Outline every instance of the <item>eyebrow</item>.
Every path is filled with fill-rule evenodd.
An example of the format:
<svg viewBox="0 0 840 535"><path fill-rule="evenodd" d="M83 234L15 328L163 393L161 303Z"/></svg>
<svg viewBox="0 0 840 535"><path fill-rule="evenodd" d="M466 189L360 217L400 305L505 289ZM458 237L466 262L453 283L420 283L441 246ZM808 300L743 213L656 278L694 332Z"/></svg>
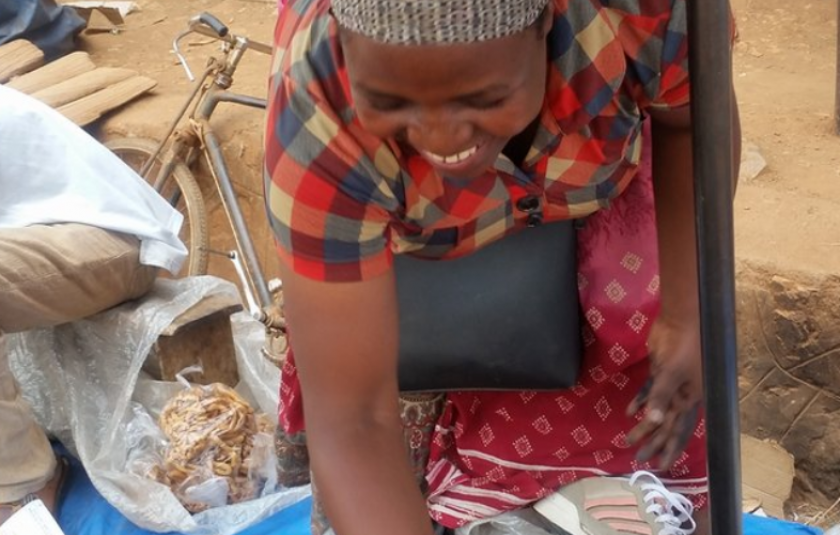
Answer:
<svg viewBox="0 0 840 535"><path fill-rule="evenodd" d="M480 90L465 94L455 96L452 100L467 101L496 96L502 93L508 93L512 89L506 85L500 84L494 84ZM363 84L357 84L357 88L367 97L377 99L411 100L403 96L380 91L366 86Z"/></svg>

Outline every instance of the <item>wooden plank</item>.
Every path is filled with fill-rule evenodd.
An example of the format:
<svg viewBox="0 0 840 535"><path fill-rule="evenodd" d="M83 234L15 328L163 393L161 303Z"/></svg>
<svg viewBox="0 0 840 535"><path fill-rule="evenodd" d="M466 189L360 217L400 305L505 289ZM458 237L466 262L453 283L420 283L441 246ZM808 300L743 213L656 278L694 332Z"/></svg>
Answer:
<svg viewBox="0 0 840 535"><path fill-rule="evenodd" d="M794 457L778 444L770 441L764 441L742 434L741 441L742 493L745 500L759 501L761 506L768 515L778 518L784 518L784 504L790 498L795 472Z"/></svg>
<svg viewBox="0 0 840 535"><path fill-rule="evenodd" d="M71 79L81 74L94 70L95 66L87 52L73 52L29 73L18 76L12 79L7 86L27 94L32 94L49 87Z"/></svg>
<svg viewBox="0 0 840 535"><path fill-rule="evenodd" d="M32 96L52 107L59 108L118 83L131 78L137 73L128 69L116 68L97 68L74 77L51 87L35 92Z"/></svg>
<svg viewBox="0 0 840 535"><path fill-rule="evenodd" d="M163 336L172 336L176 334L179 329L193 322L218 312L225 312L228 316L241 310L242 306L240 300L236 297L226 294L219 294L203 298L201 301L176 317L172 322L161 334Z"/></svg>
<svg viewBox="0 0 840 535"><path fill-rule="evenodd" d="M153 350L142 368L158 380L173 381L178 373L186 367L199 364L203 367L204 373L191 377L191 381L200 384L209 384L215 382L220 382L234 387L239 381L230 315L243 309L239 300L236 296L218 295L204 298L195 305L177 317L173 321L161 334L153 346Z"/></svg>
<svg viewBox="0 0 840 535"><path fill-rule="evenodd" d="M18 39L0 47L0 83L5 83L14 76L33 70L44 64L44 55L42 51L33 44L28 41L22 39Z"/></svg>
<svg viewBox="0 0 840 535"><path fill-rule="evenodd" d="M89 95L79 100L58 108L59 111L78 125L83 126L94 121L106 113L130 101L155 87L156 81L150 78L139 76L135 76Z"/></svg>

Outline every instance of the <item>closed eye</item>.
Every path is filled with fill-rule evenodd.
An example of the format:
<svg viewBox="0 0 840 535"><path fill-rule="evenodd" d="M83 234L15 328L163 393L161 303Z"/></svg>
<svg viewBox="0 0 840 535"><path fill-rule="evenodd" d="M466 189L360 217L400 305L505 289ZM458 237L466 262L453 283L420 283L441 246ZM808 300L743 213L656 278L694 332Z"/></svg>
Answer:
<svg viewBox="0 0 840 535"><path fill-rule="evenodd" d="M369 97L365 98L368 105L372 108L378 111L388 112L389 111L397 111L406 108L409 104L408 100L392 97L374 96L376 97Z"/></svg>
<svg viewBox="0 0 840 535"><path fill-rule="evenodd" d="M503 98L488 99L469 99L461 102L465 105L472 108L483 110L492 109L500 107L507 101L507 97L501 97Z"/></svg>

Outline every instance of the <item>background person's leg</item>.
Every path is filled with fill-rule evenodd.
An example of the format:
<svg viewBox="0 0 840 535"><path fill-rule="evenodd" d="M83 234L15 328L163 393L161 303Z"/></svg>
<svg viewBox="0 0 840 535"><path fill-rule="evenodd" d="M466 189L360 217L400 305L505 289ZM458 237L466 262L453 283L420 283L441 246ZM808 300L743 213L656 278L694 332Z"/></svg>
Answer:
<svg viewBox="0 0 840 535"><path fill-rule="evenodd" d="M59 324L86 317L143 294L152 286L157 269L139 265L140 242L135 238L84 225L67 224L0 230L0 335ZM53 476L56 462L47 437L33 419L27 406L20 398L17 385L9 369L7 352L0 346L0 504L16 501L43 488Z"/></svg>
<svg viewBox="0 0 840 535"><path fill-rule="evenodd" d="M15 332L69 322L86 317L142 295L152 286L157 269L139 264L140 243L136 238L85 225L63 224L36 226L19 229L0 229L0 331Z"/></svg>
<svg viewBox="0 0 840 535"><path fill-rule="evenodd" d="M21 398L15 381L9 368L4 336L0 335L0 503L8 503L20 500L29 494L40 490L52 476L56 465L56 461L46 435L37 425L32 418L28 408Z"/></svg>

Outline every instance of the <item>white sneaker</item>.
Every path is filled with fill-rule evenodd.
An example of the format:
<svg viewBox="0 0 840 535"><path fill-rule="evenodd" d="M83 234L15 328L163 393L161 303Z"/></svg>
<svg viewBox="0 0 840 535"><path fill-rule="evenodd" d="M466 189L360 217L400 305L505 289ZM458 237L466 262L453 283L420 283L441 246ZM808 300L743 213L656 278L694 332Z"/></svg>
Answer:
<svg viewBox="0 0 840 535"><path fill-rule="evenodd" d="M638 471L629 478L596 477L580 480L564 487L534 505L534 510L556 526L572 535L690 535L696 530L696 524L692 517L693 505L685 496L668 490L657 477L647 471Z"/></svg>

